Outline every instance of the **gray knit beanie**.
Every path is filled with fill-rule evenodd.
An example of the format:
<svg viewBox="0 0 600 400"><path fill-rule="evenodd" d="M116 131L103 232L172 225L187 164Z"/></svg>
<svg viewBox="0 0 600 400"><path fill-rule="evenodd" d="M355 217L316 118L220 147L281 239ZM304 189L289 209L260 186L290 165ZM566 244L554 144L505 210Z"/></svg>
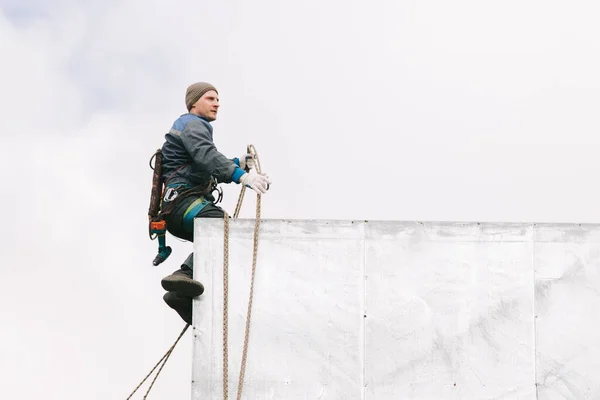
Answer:
<svg viewBox="0 0 600 400"><path fill-rule="evenodd" d="M215 87L209 83L203 82L198 82L189 86L186 91L185 101L188 112L191 108L207 91L213 90L218 93Z"/></svg>

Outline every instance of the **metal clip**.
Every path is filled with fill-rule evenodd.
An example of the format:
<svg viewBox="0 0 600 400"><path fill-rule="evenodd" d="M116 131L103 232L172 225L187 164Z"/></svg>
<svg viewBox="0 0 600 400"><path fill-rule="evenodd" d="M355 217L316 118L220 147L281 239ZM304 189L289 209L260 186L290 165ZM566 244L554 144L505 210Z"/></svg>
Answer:
<svg viewBox="0 0 600 400"><path fill-rule="evenodd" d="M164 203L165 202L168 202L173 201L176 197L177 199L178 194L177 190L173 188L167 188L167 189L163 198Z"/></svg>

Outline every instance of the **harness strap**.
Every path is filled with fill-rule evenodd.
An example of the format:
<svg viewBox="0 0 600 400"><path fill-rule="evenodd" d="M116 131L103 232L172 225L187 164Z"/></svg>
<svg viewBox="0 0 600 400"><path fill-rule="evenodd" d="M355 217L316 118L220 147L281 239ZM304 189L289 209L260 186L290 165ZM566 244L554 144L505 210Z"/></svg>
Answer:
<svg viewBox="0 0 600 400"><path fill-rule="evenodd" d="M177 183L172 183L165 186L167 188L184 187L187 189L191 188L192 186L186 183L176 182Z"/></svg>
<svg viewBox="0 0 600 400"><path fill-rule="evenodd" d="M183 217L183 223L184 229L188 231L192 231L194 227L194 217L205 207L210 203L209 201L202 196L197 199L193 202L190 205L186 210Z"/></svg>

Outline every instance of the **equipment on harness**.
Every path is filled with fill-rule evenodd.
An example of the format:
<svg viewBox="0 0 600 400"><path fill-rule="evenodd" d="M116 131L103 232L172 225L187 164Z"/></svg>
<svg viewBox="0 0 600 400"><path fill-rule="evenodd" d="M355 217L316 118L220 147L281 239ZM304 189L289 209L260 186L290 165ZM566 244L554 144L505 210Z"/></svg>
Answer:
<svg viewBox="0 0 600 400"><path fill-rule="evenodd" d="M217 181L213 179L212 189L211 187L210 195L215 199L212 204L217 204L221 202L223 199L223 192L222 188L217 185ZM216 196L212 193L217 192L217 196Z"/></svg>
<svg viewBox="0 0 600 400"><path fill-rule="evenodd" d="M148 213L149 219L151 220L157 216L159 212L163 189L162 166L162 150L158 148L151 158L149 164L150 168L154 171L152 181L152 186L150 202ZM154 168L152 165L152 159L156 159Z"/></svg>
<svg viewBox="0 0 600 400"><path fill-rule="evenodd" d="M150 167L153 171L153 177L150 204L148 212L149 222L149 235L151 240L158 238L159 245L157 254L153 261L153 265L157 266L168 258L172 251L171 247L166 245L166 223L160 214L160 209L163 192L162 163L162 150L158 149L153 155L150 160ZM156 158L154 168L152 165L152 159Z"/></svg>
<svg viewBox="0 0 600 400"><path fill-rule="evenodd" d="M151 232L157 235L159 244L158 253L153 261L153 265L157 266L168 258L172 251L171 247L166 245L166 222L163 220L151 222Z"/></svg>

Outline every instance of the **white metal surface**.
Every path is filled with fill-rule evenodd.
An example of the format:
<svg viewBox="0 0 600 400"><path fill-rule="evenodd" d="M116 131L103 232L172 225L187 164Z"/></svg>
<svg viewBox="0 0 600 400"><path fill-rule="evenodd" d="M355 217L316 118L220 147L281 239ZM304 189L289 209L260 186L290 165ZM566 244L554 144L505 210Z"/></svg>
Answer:
<svg viewBox="0 0 600 400"><path fill-rule="evenodd" d="M600 278L600 228L595 226L575 226L559 225L536 230L534 261L536 281L535 289L536 335L536 376L540 400L579 399L600 399Z"/></svg>
<svg viewBox="0 0 600 400"><path fill-rule="evenodd" d="M262 220L249 349L243 392L245 399L534 399L564 399L591 399L600 397L600 385L595 377L600 367L597 352L600 341L600 329L594 326L599 317L600 263L600 226L359 221ZM223 301L223 220L196 220L195 277L207 287L205 293L194 301L193 400L223 398L222 380L223 340L222 331ZM229 290L229 398L236 398L252 265L253 220L230 221Z"/></svg>

